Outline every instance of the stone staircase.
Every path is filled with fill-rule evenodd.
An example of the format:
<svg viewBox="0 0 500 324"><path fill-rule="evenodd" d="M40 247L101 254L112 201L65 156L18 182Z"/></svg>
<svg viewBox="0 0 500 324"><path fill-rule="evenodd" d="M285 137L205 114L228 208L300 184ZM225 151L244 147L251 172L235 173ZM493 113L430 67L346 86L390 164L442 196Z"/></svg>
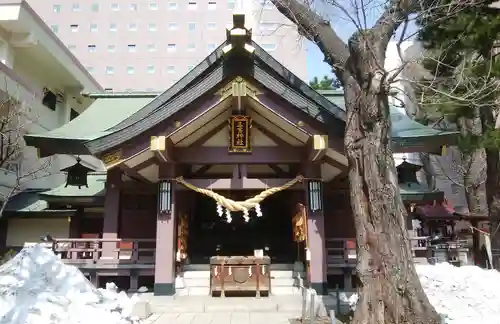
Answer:
<svg viewBox="0 0 500 324"><path fill-rule="evenodd" d="M299 287L303 284L302 279L305 275L301 272L294 272L289 265L285 265L281 266L277 265L274 270L271 270L271 295L280 296L301 296L301 291ZM180 275L176 280L176 296L208 296L210 292L210 274L209 270L187 270L189 271L184 271L182 277Z"/></svg>

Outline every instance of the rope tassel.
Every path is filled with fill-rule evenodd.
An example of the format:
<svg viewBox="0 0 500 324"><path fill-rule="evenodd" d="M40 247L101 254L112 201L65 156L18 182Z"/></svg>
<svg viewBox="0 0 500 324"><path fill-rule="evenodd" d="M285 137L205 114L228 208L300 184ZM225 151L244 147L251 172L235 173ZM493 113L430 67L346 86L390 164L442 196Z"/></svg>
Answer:
<svg viewBox="0 0 500 324"><path fill-rule="evenodd" d="M217 212L220 217L222 217L224 213L223 208L225 209L226 220L229 224L232 221L231 212L243 212L243 217L247 223L249 220L249 210L255 209L257 217L262 217L262 212L260 206L261 202L268 197L276 193L287 189L299 182L303 182L304 178L301 174L299 176L279 187L274 187L263 191L257 195L244 201L235 201L225 197L211 190L199 188L187 182L181 177L175 178L175 181L194 191L205 195L215 200L217 204Z"/></svg>

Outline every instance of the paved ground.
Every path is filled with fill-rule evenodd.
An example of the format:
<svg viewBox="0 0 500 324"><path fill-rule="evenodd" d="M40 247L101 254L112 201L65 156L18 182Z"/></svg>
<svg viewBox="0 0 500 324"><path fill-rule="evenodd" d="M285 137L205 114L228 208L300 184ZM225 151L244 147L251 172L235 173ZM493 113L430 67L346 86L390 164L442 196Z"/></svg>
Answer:
<svg viewBox="0 0 500 324"><path fill-rule="evenodd" d="M264 312L260 313L252 312L225 312L223 313L192 313L162 314L155 314L146 320L146 324L225 324L290 324L289 319L294 315L283 313L270 313Z"/></svg>

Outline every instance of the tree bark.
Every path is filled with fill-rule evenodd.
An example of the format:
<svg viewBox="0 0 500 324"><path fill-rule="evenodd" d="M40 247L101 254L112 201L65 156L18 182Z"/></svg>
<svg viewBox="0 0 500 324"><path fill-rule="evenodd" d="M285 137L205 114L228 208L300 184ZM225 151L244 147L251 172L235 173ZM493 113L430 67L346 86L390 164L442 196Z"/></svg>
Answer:
<svg viewBox="0 0 500 324"><path fill-rule="evenodd" d="M356 229L358 254L357 272L361 283L359 290L359 299L353 321L354 324L394 324L398 323L427 324L438 324L440 319L423 290L414 266L405 219L407 215L399 191L391 146L389 105L388 100L388 89L383 88L377 76L377 67L382 66L385 59L385 53L373 53L378 37L365 31L354 36L349 42L350 60L348 68L343 74L347 112L347 120L344 143L349 166L350 194Z"/></svg>
<svg viewBox="0 0 500 324"><path fill-rule="evenodd" d="M490 146L485 148L486 158L486 175L486 197L490 222L491 247L494 254L500 253L500 236L498 233L500 226L500 161L499 150ZM483 135L495 128L495 122L493 114L493 107L482 107L480 110L480 115L483 133ZM494 257L492 266L496 269L500 269L500 261L498 257Z"/></svg>

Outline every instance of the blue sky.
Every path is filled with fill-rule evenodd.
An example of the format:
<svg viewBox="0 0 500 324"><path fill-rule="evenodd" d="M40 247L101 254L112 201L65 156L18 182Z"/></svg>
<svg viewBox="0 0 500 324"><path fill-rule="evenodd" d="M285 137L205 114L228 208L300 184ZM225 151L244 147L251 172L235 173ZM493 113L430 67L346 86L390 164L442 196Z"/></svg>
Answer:
<svg viewBox="0 0 500 324"><path fill-rule="evenodd" d="M333 74L329 65L323 62L324 56L315 44L309 41L306 41L307 59L307 67L308 79L310 80L315 76L320 78L326 75L333 75ZM356 28L346 15L330 5L326 5L320 12L330 20L332 26L339 36L342 39L346 42L351 35L356 31ZM368 28L372 26L380 15L385 3L383 0L373 0L364 3L370 3L370 8L365 10L366 18L366 25ZM363 17L355 13L350 2L361 4L358 0L340 0L337 2L345 4L344 8L349 11L349 15L355 19L362 21ZM415 25L411 21L407 35L415 30Z"/></svg>
<svg viewBox="0 0 500 324"><path fill-rule="evenodd" d="M323 55L316 45L308 41L307 42L307 71L309 80L316 76L320 78L325 75L332 75L331 69L329 65L322 61L324 57Z"/></svg>

